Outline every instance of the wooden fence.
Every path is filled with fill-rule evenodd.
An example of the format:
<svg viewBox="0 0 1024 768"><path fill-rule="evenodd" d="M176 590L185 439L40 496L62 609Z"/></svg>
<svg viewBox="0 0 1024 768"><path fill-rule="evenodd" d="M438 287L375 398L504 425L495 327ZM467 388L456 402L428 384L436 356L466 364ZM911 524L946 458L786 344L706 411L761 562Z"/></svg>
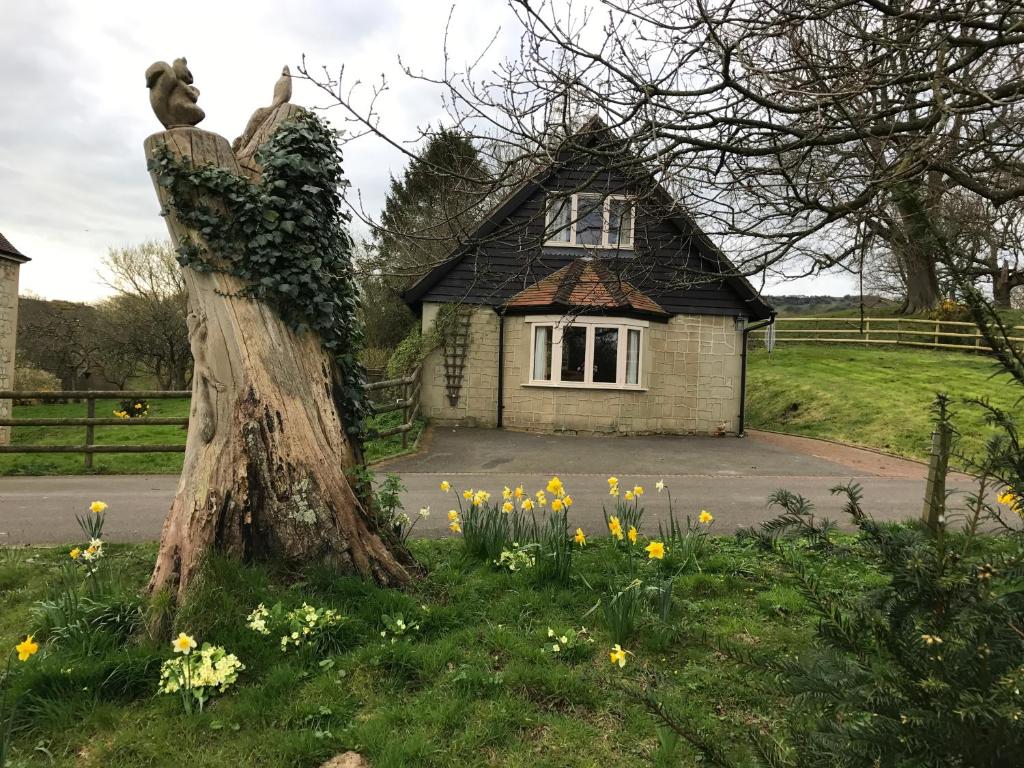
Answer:
<svg viewBox="0 0 1024 768"><path fill-rule="evenodd" d="M125 419L113 416L96 416L96 400L125 399L139 400L191 398L191 391L164 391L156 390L110 391L82 390L78 391L0 391L0 400L85 401L86 417L28 418L0 417L0 425L9 427L34 426L77 428L85 427L85 442L77 445L44 445L20 444L0 445L0 454L35 453L83 453L85 469L92 469L93 455L99 453L137 453L184 452L185 444L95 444L95 428L101 426L188 426L188 417L142 417ZM367 385L366 389L370 398L373 416L401 410L404 423L373 434L372 437L386 437L401 433L403 449L407 447L409 433L414 429L419 409L419 367L411 374L402 378L375 382Z"/></svg>
<svg viewBox="0 0 1024 768"><path fill-rule="evenodd" d="M990 352L975 324L970 322L891 317L870 317L862 319L855 317L801 317L776 317L775 326L775 342L812 342L841 344L894 345L981 352ZM1024 326L1008 327L1011 342L1024 345ZM750 333L754 339L763 342L766 330L760 330Z"/></svg>

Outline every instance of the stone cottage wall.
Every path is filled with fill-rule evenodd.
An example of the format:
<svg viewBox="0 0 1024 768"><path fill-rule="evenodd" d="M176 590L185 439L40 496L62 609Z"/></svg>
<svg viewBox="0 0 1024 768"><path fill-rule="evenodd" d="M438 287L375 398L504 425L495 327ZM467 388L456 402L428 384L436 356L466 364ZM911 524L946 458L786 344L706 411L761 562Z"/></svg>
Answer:
<svg viewBox="0 0 1024 768"><path fill-rule="evenodd" d="M498 368L498 315L489 307L473 307L471 316L468 345L457 406L451 406L447 397L443 350L433 350L424 362L421 384L421 412L436 423L492 427L496 425L496 399ZM424 334L428 333L441 305L434 303L424 303L422 315L422 329Z"/></svg>
<svg viewBox="0 0 1024 768"><path fill-rule="evenodd" d="M504 404L503 423L506 427L528 430L603 433L736 434L739 425L742 336L732 317L687 315L672 317L668 323L651 322L644 335L642 391L611 390L536 386L528 384L530 352L528 326L521 315L505 318ZM438 423L493 427L496 423L498 316L489 308L476 308L472 314L471 333L459 404L453 408L446 401L443 356L436 350L425 361L421 396L423 413ZM438 304L424 304L423 329L428 330L437 312Z"/></svg>
<svg viewBox="0 0 1024 768"><path fill-rule="evenodd" d="M17 324L19 264L0 259L0 390L8 390L13 388ZM0 417L8 418L11 414L11 400L0 400ZM8 444L10 440L10 428L0 426L0 444Z"/></svg>

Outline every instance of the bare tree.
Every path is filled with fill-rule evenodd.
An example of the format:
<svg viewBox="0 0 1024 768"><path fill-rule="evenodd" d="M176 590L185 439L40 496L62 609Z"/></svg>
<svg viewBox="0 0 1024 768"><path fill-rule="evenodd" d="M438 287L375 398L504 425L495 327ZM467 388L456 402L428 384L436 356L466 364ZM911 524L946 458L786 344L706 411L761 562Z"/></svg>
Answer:
<svg viewBox="0 0 1024 768"><path fill-rule="evenodd" d="M573 147L599 162L618 164L636 176L668 188L707 232L726 247L739 271L748 275L802 276L835 267L857 270L867 250L882 245L899 259L907 283L906 311L933 307L940 294L938 263L953 256L942 233L948 195L967 194L995 208L1024 195L1019 124L1024 94L1024 11L1017 0L737 0L711 4L698 0L606 0L599 7L511 0L522 27L521 58L505 61L489 72L444 70L439 76L414 75L444 90L452 125L477 138L500 135L505 167L533 167L557 156L552 133L567 134L581 115L597 114L628 147L628 155L616 152L611 140ZM341 78L306 72L360 128L352 136L374 134L403 149L403 142L381 131L375 100L387 85L382 83L364 96ZM498 174L495 183L511 186L513 174Z"/></svg>
<svg viewBox="0 0 1024 768"><path fill-rule="evenodd" d="M187 294L183 277L172 245L168 242L147 241L137 245L111 249L103 260L105 272L100 275L117 294L103 305L109 332L120 346L131 351L163 389L186 389L191 378L192 360L186 323L187 307Z"/></svg>

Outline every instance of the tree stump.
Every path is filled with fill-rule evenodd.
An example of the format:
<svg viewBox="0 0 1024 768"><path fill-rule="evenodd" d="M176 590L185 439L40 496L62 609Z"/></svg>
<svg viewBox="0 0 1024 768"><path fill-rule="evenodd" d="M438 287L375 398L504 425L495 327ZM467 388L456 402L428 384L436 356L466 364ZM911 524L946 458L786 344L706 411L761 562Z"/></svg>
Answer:
<svg viewBox="0 0 1024 768"><path fill-rule="evenodd" d="M149 585L151 591L169 588L181 597L206 556L215 550L249 561L275 561L294 566L321 561L388 586L408 584L418 566L402 545L386 540L351 488L344 471L359 464L359 448L348 438L331 392L337 370L314 331L294 332L269 305L241 295L245 285L230 273L183 268L189 303L188 324L195 369L184 465L176 494L164 525L157 560ZM254 180L260 176L254 147L299 107L286 103L275 106L237 158L225 138L190 125L174 127L146 138L145 149L149 159L162 147L193 166L214 165ZM204 242L197 232L188 229L168 206L167 188L156 185L173 242ZM218 254L208 254L216 269Z"/></svg>

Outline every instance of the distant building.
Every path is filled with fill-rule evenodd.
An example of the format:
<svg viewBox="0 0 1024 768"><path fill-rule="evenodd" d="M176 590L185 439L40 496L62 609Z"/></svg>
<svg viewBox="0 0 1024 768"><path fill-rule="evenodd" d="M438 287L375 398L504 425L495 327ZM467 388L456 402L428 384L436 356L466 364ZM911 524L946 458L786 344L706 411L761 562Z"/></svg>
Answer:
<svg viewBox="0 0 1024 768"><path fill-rule="evenodd" d="M18 290L20 265L30 260L21 253L0 233L0 390L11 390L14 386L14 374L17 328ZM11 400L0 400L0 418L9 418L11 414ZM10 440L10 427L0 425L0 444L8 444Z"/></svg>

